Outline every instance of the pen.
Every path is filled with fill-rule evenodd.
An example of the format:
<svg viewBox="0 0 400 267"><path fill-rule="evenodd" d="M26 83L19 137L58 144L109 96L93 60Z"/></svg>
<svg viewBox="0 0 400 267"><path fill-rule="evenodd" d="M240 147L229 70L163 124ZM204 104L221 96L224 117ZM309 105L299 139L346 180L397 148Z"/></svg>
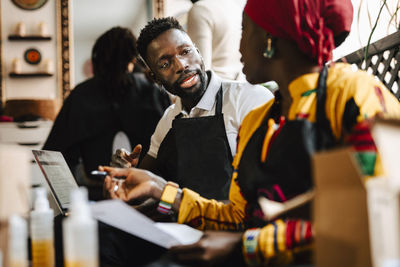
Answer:
<svg viewBox="0 0 400 267"><path fill-rule="evenodd" d="M103 176L103 178L108 175L108 172L104 171L94 170L92 172L91 170L91 175L96 176Z"/></svg>
<svg viewBox="0 0 400 267"><path fill-rule="evenodd" d="M108 172L104 171L93 170L92 172L91 170L91 175L95 176L96 177L103 178L103 179L108 175L110 174ZM125 178L126 177L112 177L113 181L117 181L119 182Z"/></svg>

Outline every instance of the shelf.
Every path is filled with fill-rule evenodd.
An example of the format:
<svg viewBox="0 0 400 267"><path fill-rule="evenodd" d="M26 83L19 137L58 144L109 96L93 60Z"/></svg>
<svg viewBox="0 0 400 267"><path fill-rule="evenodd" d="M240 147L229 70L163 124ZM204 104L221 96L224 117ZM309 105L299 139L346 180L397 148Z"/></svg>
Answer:
<svg viewBox="0 0 400 267"><path fill-rule="evenodd" d="M31 35L19 36L21 35L19 35L9 35L8 38L8 40L13 41L47 41L52 39L52 37L50 36Z"/></svg>
<svg viewBox="0 0 400 267"><path fill-rule="evenodd" d="M12 72L8 75L12 78L22 78L39 77L50 77L54 75L53 73L40 72L26 73L14 73Z"/></svg>

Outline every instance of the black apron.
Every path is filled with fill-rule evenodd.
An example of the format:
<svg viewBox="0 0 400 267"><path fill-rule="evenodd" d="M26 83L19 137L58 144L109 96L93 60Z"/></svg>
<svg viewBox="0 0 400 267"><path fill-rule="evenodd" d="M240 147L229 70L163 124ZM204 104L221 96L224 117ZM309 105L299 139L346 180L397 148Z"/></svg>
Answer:
<svg viewBox="0 0 400 267"><path fill-rule="evenodd" d="M233 170L232 165L232 156L226 133L222 110L222 84L216 96L215 116L211 116L191 118L180 118L182 114L177 115L173 121L171 128L162 142L159 149L156 161L157 167L157 173L166 179L175 182L179 184L181 188L185 187L195 191L204 197L221 200L228 199L231 176Z"/></svg>
<svg viewBox="0 0 400 267"><path fill-rule="evenodd" d="M240 161L238 168L238 183L244 196L247 201L245 221L248 227L260 227L266 224L262 217L263 214L258 204L258 198L262 196L275 201L283 202L309 190L313 187L311 168L311 158L313 153L317 151L333 147L336 142L325 114L327 67L324 67L320 74L317 89L317 115L316 122L312 123L305 119L298 119L290 121L286 121L274 138L271 141L265 162L261 162L261 151L268 126L267 122L269 118L279 118L280 112L280 108L278 104L271 108L264 122L254 133L247 144Z"/></svg>

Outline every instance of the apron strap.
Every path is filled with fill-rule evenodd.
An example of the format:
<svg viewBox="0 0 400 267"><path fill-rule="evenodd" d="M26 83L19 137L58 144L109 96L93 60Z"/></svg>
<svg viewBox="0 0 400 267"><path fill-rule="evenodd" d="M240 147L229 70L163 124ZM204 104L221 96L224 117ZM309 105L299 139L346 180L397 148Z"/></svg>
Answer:
<svg viewBox="0 0 400 267"><path fill-rule="evenodd" d="M216 105L215 114L217 115L222 114L222 99L223 97L222 92L223 94L222 89L222 83L220 87L220 88L216 96Z"/></svg>
<svg viewBox="0 0 400 267"><path fill-rule="evenodd" d="M183 115L183 114L181 111L179 114L175 116L175 119L178 119L182 117Z"/></svg>

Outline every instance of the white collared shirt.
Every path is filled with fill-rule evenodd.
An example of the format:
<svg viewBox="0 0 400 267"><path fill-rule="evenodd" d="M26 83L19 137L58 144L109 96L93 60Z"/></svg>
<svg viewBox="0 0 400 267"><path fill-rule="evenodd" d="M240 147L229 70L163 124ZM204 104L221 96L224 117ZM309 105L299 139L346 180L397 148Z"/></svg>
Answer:
<svg viewBox="0 0 400 267"><path fill-rule="evenodd" d="M252 85L247 82L242 82L223 80L211 71L211 78L206 91L197 105L191 109L189 113L182 109L182 103L178 97L174 104L167 108L159 122L151 138L150 148L148 154L156 159L159 148L163 140L172 126L172 122L179 113L183 114L182 118L189 118L215 115L216 96L222 83L223 95L222 112L224 115L224 120L227 137L233 157L236 153L236 139L239 128L245 116L253 109L263 104L273 98L273 94L267 89L258 85Z"/></svg>

